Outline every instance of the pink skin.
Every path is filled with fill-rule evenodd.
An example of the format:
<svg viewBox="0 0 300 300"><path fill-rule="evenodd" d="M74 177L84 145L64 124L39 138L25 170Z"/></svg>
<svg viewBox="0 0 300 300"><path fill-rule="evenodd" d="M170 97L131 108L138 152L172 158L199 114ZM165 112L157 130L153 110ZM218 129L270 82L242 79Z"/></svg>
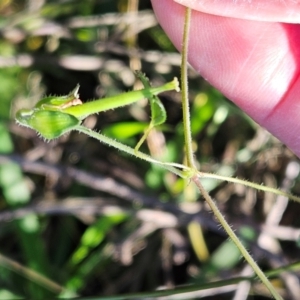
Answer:
<svg viewBox="0 0 300 300"><path fill-rule="evenodd" d="M290 0L234 0L176 0L202 12L193 10L189 46L189 62L201 75L242 109L257 122L268 130L290 148L296 155L300 156L300 25L296 24L280 23L281 21L293 23L300 22L300 1ZM181 47L185 7L171 0L152 0L153 7L159 22L179 51Z"/></svg>

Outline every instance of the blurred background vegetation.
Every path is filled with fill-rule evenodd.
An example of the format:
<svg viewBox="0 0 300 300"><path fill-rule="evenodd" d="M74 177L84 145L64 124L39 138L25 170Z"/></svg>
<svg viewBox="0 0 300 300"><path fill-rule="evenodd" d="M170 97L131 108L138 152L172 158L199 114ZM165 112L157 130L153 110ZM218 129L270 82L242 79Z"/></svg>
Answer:
<svg viewBox="0 0 300 300"><path fill-rule="evenodd" d="M30 108L46 94L65 95L79 83L81 100L86 101L141 87L132 72L141 69L156 86L180 75L180 56L157 23L149 1L125 0L48 1L44 0L0 0L0 242L0 299L70 297L104 296L144 292L144 299L149 291L185 284L197 285L244 275L251 274L235 248L229 241L192 185L157 167L128 156L75 132L48 143L39 138L34 131L17 126L14 121L15 112L21 108ZM190 69L191 117L195 155L202 171L240 177L300 194L299 161L291 152L248 118ZM283 198L264 194L241 186L203 179L204 184L257 261L266 271L299 261L300 206ZM132 146L137 143L149 119L149 109L145 100L132 105L85 119L85 125ZM151 133L143 150L164 161L182 162L184 158L181 114L180 93L170 92L160 96L169 114L167 123ZM248 291L249 286L244 281L243 285L224 285L220 287L177 296L177 299L230 299L247 299L235 293ZM274 282L286 299L299 299L299 267L292 272L282 273ZM267 291L257 282L251 289L254 299L267 299Z"/></svg>

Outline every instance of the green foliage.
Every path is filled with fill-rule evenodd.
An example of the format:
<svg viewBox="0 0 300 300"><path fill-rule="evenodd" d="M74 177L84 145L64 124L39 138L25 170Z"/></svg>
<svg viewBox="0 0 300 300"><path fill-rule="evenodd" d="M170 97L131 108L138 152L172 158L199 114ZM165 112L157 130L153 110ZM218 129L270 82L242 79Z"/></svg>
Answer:
<svg viewBox="0 0 300 300"><path fill-rule="evenodd" d="M28 202L30 198L30 193L28 188L23 177L22 171L18 165L14 163L8 163L0 165L0 183L2 187L5 198L7 202L10 206L17 206Z"/></svg>
<svg viewBox="0 0 300 300"><path fill-rule="evenodd" d="M14 97L18 91L18 77L20 73L20 69L15 67L13 68L0 69L0 83L1 81L0 90L1 99L0 104L0 119L8 119L9 117L11 101ZM0 53L1 55L1 50Z"/></svg>
<svg viewBox="0 0 300 300"><path fill-rule="evenodd" d="M0 123L0 153L11 153L13 150L13 144L10 136L8 132L7 127L3 124L5 123Z"/></svg>
<svg viewBox="0 0 300 300"><path fill-rule="evenodd" d="M244 279L240 275L244 264L235 246L227 240L189 181L178 177L155 165L148 164L87 138L82 134L66 135L46 144L29 130L14 125L15 112L24 107L33 109L21 111L21 123L38 131L47 139L58 137L80 124L130 145L135 146L147 130L149 118L157 125L166 119L153 93L144 95L151 99L149 114L143 102L91 116L77 114L80 104L74 106L73 100L79 100L79 96L60 98L45 95L66 95L80 81L80 99L84 104L95 103L89 99L105 100L107 105L111 105L111 97L132 89L135 84L132 70L141 65L154 87L163 85L179 74L179 56L162 30L155 23L145 21L148 16L152 20L149 3L141 2L139 7L142 18L132 16L123 19L127 2L118 1L70 1L57 3L46 1L40 9L25 7L23 2L7 2L0 24L3 34L0 39L1 68L0 135L0 208L0 241L2 246L0 256L0 299L13 298L49 299L55 297L93 296L99 298L105 295L124 295L135 292L138 299L179 294L186 299L183 293L236 284ZM201 163L201 170L231 176L245 177L252 181L278 186L288 181L296 194L300 192L300 181L285 174L285 166L295 159L290 153L234 108L232 104L190 70L191 127L195 160ZM257 254L257 237L274 199L245 189L208 178L202 181L235 228L240 226L238 233L253 254ZM167 110L166 124L158 126L163 132L152 131L147 138L150 154L161 161L185 162L180 94L171 92L159 97ZM271 237L282 246L282 252L275 254L283 261L292 262L299 253L299 239L290 234L288 242L275 235ZM281 221L292 234L299 228L298 205L289 205ZM187 229L191 221L201 223L204 237L201 243L199 236L190 234ZM263 256L255 256L256 261L263 262L266 270L272 267L272 249L266 249ZM299 272L299 264L273 270L272 277L287 271ZM194 255L206 247L210 256L204 261ZM165 291L156 291L170 283L176 286L182 284L189 286ZM227 299L228 295L219 294L217 299ZM132 36L138 36L138 41L132 43ZM254 284L253 293L261 293Z"/></svg>
<svg viewBox="0 0 300 300"><path fill-rule="evenodd" d="M114 123L106 127L102 132L106 135L111 136L119 140L127 139L137 135L143 133L146 128L148 127L148 123L138 122L120 122L118 123Z"/></svg>

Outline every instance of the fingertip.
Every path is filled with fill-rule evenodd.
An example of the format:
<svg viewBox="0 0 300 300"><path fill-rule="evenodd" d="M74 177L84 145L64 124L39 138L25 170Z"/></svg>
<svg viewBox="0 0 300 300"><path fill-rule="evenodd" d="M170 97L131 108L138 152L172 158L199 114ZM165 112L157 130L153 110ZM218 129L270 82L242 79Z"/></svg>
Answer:
<svg viewBox="0 0 300 300"><path fill-rule="evenodd" d="M300 5L299 1L290 0L278 1L263 0L247 1L218 0L217 1L197 0L198 1L190 0L173 0L177 3L191 8L198 11L219 16L249 20L258 21L276 22L295 23L299 23L300 17Z"/></svg>
<svg viewBox="0 0 300 300"><path fill-rule="evenodd" d="M172 0L151 0L154 12L159 23L163 29L167 34L173 43L176 48L180 51L181 49L183 29L184 20L185 12L185 7L176 3Z"/></svg>

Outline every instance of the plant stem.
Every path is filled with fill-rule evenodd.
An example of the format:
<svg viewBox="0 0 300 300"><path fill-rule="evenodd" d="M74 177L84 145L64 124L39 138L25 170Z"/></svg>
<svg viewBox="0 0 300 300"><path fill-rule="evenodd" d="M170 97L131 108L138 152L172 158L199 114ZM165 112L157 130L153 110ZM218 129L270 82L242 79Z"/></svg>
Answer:
<svg viewBox="0 0 300 300"><path fill-rule="evenodd" d="M128 146L118 142L117 141L110 138L92 130L80 125L75 128L74 129L98 140L104 143L117 149L125 152L136 157L146 161L152 163L156 164L183 178L187 177L186 176L184 170L188 170L189 168L183 165L175 163L169 163L163 162L156 160L150 156L142 152L134 150L134 149Z"/></svg>
<svg viewBox="0 0 300 300"><path fill-rule="evenodd" d="M217 206L208 193L204 188L197 176L194 176L192 179L207 202L212 210L214 214L221 224L224 229L235 244L245 259L253 269L256 274L265 285L276 300L284 300L277 292L264 273L259 267L236 235L220 211Z"/></svg>
<svg viewBox="0 0 300 300"><path fill-rule="evenodd" d="M177 78L174 78L173 81L167 83L161 86L157 87L153 87L147 88L140 90L136 90L103 99L99 99L79 105L67 107L61 111L66 113L74 116L78 119L82 120L89 115L120 107L131 104L144 98L148 98L163 92L173 90L179 91L179 84Z"/></svg>
<svg viewBox="0 0 300 300"><path fill-rule="evenodd" d="M194 161L192 146L192 142L190 122L189 100L188 99L188 87L187 64L188 50L189 38L189 34L191 15L191 8L186 8L185 20L183 36L182 56L181 63L181 77L182 99L183 121L184 130L185 148L186 152L187 166L191 168L196 169Z"/></svg>
<svg viewBox="0 0 300 300"><path fill-rule="evenodd" d="M247 181L242 179L224 176L216 174L200 172L198 172L198 175L203 178L209 178L240 184L246 186L259 190L283 196L300 203L300 197L297 196L286 192L282 190L275 188L270 187L255 183Z"/></svg>

